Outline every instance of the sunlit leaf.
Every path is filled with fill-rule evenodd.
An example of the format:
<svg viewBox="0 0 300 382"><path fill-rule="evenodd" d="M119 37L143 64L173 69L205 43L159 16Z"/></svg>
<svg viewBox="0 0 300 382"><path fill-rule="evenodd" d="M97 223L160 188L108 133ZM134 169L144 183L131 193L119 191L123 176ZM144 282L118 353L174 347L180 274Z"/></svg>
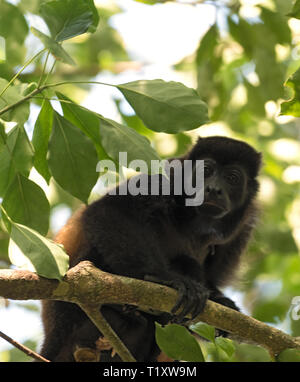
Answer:
<svg viewBox="0 0 300 382"><path fill-rule="evenodd" d="M176 360L181 360L193 362L204 362L204 358L200 347L195 338L185 327L178 325L174 324L170 324L163 327L156 322L156 341L161 350L168 356Z"/></svg>
<svg viewBox="0 0 300 382"><path fill-rule="evenodd" d="M190 326L190 329L202 337L210 341L214 342L215 338L215 328L207 324L202 322L199 322Z"/></svg>
<svg viewBox="0 0 300 382"><path fill-rule="evenodd" d="M68 54L62 47L61 45L52 38L49 37L32 26L31 29L32 33L38 37L46 48L50 50L50 51L56 59L68 64L73 65L75 65L75 63L71 57Z"/></svg>
<svg viewBox="0 0 300 382"><path fill-rule="evenodd" d="M4 113L0 116L2 120L9 121L13 121L22 124L26 122L29 116L29 102L25 102L21 104ZM0 97L0 110L6 107L16 103L20 101L23 97L21 89L21 85L13 85L15 86L10 85ZM0 77L0 95L3 90L8 86L8 81Z"/></svg>
<svg viewBox="0 0 300 382"><path fill-rule="evenodd" d="M37 232L21 224L12 223L11 236L9 247L9 254L11 262L16 265L29 270L37 272L41 276L60 280L64 275L68 269L69 257L64 251L61 246L42 236Z"/></svg>
<svg viewBox="0 0 300 382"><path fill-rule="evenodd" d="M283 115L291 115L295 117L300 117L300 69L299 69L287 80L286 85L292 88L294 92L293 98L291 100L281 103L281 112L279 112Z"/></svg>
<svg viewBox="0 0 300 382"><path fill-rule="evenodd" d="M181 83L175 82L168 82L158 79L156 80L146 80L136 81L116 86L123 94L129 103L148 128L158 132L175 133L194 129L209 122L207 106L200 98L195 90L187 87Z"/></svg>
<svg viewBox="0 0 300 382"><path fill-rule="evenodd" d="M235 351L235 347L233 341L229 340L231 339L221 337L217 337L215 340L215 344L226 353L229 358L233 355Z"/></svg>

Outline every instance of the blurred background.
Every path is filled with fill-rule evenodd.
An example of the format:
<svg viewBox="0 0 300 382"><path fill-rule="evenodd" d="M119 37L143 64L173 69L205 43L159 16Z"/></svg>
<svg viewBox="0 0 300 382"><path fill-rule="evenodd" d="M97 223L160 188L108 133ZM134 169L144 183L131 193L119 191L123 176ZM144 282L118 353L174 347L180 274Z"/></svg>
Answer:
<svg viewBox="0 0 300 382"><path fill-rule="evenodd" d="M74 80L95 81L118 84L140 79L160 78L166 81L178 81L195 88L208 105L211 123L190 132L171 135L151 131L144 126L116 89L106 86L95 85L89 86L67 85L61 90L75 101L103 115L126 124L149 138L162 158L183 154L198 136L222 135L245 140L264 154L264 165L260 178L261 188L259 196L261 216L251 244L243 259L241 269L234 285L224 291L241 306L243 312L296 336L300 336L300 320L291 319L291 300L300 294L300 122L297 118L280 115L280 103L291 97L291 90L284 85L285 81L300 65L300 19L286 17L292 8L292 0L187 0L170 1L94 0L100 14L100 24L96 33L83 35L64 43L64 47L78 64L73 67L61 63L55 67L51 82ZM41 0L16 0L12 1L0 1L0 77L10 79L27 59L41 49L40 41L30 33L28 27L33 26L48 32L37 13ZM19 302L0 299L0 330L37 351L42 340L42 326L39 318L40 304L34 301ZM53 237L80 203L61 189L54 181L48 186L33 168L30 177L45 189L51 205L51 216L49 237ZM268 361L267 352L255 346L243 344L237 346L235 361ZM11 347L0 338L0 361L17 361L30 360L24 354ZM43 69L43 58L26 68L21 77L24 82L36 81ZM0 267L6 268L10 266L7 255L8 237L0 227ZM39 101L31 105L30 117L26 124L26 130L30 139L40 107ZM99 181L91 195L91 200L100 196L105 190ZM7 37L12 20L18 28Z"/></svg>

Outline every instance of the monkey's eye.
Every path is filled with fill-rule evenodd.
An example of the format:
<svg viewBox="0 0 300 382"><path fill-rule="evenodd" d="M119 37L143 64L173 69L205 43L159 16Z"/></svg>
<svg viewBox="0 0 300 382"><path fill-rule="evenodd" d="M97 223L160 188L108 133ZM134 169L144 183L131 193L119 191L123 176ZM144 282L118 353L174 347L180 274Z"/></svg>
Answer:
<svg viewBox="0 0 300 382"><path fill-rule="evenodd" d="M240 183L242 176L240 172L241 171L236 170L232 170L232 171L226 173L224 177L227 182L232 185L236 185Z"/></svg>
<svg viewBox="0 0 300 382"><path fill-rule="evenodd" d="M209 177L213 174L214 170L214 169L211 164L207 163L204 163L204 177Z"/></svg>

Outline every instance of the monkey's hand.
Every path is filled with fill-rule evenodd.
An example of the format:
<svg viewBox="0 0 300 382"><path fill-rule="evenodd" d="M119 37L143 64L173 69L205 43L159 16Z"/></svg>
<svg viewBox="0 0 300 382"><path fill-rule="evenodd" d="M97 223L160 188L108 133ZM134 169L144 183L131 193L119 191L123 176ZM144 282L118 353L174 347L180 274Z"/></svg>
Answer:
<svg viewBox="0 0 300 382"><path fill-rule="evenodd" d="M211 291L210 289L209 299L215 302L230 308L235 310L240 311L240 310L234 302L229 298L225 296L222 292L217 289L212 289Z"/></svg>
<svg viewBox="0 0 300 382"><path fill-rule="evenodd" d="M179 294L179 296L174 306L171 311L172 317L171 322L175 323L182 324L188 320L185 317L190 314L192 319L202 312L209 295L209 290L203 285L193 280L187 279L183 277L178 276L172 280L162 280L154 276L150 275L146 275L144 279L147 281L151 281L157 283L171 287L177 290ZM180 312L177 314L178 310Z"/></svg>

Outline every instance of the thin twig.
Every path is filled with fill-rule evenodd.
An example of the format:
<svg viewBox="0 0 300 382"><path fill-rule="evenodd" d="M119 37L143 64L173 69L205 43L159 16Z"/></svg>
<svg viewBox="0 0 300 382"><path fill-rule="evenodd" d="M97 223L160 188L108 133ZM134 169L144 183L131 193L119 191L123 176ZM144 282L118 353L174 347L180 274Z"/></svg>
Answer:
<svg viewBox="0 0 300 382"><path fill-rule="evenodd" d="M18 106L34 97L36 95L43 92L45 90L51 88L68 84L87 84L85 85L92 84L104 85L107 86L116 87L117 85L95 81L64 81L57 83L44 85L36 89L26 96L15 103L12 104L7 106L0 110L0 115L1 115ZM6 89L6 88L2 91L3 93Z"/></svg>
<svg viewBox="0 0 300 382"><path fill-rule="evenodd" d="M29 348L12 339L12 338L0 331L0 337L1 337L12 345L20 350L29 356L36 359L37 360L43 362L51 362L38 354Z"/></svg>
<svg viewBox="0 0 300 382"><path fill-rule="evenodd" d="M47 88L47 86L43 86L42 88L36 89L32 92L26 96L15 103L7 106L1 110L0 111L0 115L4 114L10 110L14 108L27 101L37 94L41 93L41 92Z"/></svg>

